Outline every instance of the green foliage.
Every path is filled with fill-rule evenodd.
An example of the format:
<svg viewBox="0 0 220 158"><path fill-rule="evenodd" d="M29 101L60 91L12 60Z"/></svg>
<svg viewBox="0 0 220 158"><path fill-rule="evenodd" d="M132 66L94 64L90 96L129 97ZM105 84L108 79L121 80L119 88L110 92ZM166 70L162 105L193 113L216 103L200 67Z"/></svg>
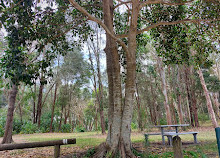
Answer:
<svg viewBox="0 0 220 158"><path fill-rule="evenodd" d="M23 134L32 134L37 132L38 130L38 129L37 125L32 123L33 122L28 122L24 123L22 127L21 126L21 130L20 133Z"/></svg>
<svg viewBox="0 0 220 158"><path fill-rule="evenodd" d="M138 128L138 127L137 123L131 122L131 129L133 130Z"/></svg>
<svg viewBox="0 0 220 158"><path fill-rule="evenodd" d="M210 120L209 115L208 115L205 113L199 113L198 116L198 120L204 123L205 122L209 120Z"/></svg>
<svg viewBox="0 0 220 158"><path fill-rule="evenodd" d="M4 117L0 117L0 136L1 138L4 134L4 130L6 121L6 118Z"/></svg>
<svg viewBox="0 0 220 158"><path fill-rule="evenodd" d="M22 128L23 124L20 120L16 119L14 119L13 122L13 133L17 133L16 134L20 133L20 132Z"/></svg>
<svg viewBox="0 0 220 158"><path fill-rule="evenodd" d="M162 118L158 121L160 121L160 125L166 125L167 123L167 122L166 118Z"/></svg>
<svg viewBox="0 0 220 158"><path fill-rule="evenodd" d="M76 131L79 132L85 132L86 130L84 127L80 126L76 126Z"/></svg>
<svg viewBox="0 0 220 158"><path fill-rule="evenodd" d="M71 124L62 124L61 127L61 132L64 133L70 133L72 129L72 128Z"/></svg>

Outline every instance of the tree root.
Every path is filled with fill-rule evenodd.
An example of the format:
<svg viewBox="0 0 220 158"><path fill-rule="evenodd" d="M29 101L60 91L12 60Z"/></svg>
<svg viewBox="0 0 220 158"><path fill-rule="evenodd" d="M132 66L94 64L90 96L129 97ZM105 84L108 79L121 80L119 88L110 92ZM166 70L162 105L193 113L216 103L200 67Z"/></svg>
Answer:
<svg viewBox="0 0 220 158"><path fill-rule="evenodd" d="M104 158L105 157L107 152L107 148L106 143L103 143L99 145L95 150L96 151L95 154L91 157L94 158Z"/></svg>

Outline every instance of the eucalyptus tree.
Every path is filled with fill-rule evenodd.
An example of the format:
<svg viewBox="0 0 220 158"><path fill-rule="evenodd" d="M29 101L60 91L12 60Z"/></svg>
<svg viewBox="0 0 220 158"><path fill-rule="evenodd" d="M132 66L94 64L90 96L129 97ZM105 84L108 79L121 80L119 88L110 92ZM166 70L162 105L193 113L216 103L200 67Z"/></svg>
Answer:
<svg viewBox="0 0 220 158"><path fill-rule="evenodd" d="M135 0L122 2L120 1L113 3L113 0L103 0L102 4L103 14L103 19L93 14L95 12L90 13L83 7L85 6L92 5L99 6L92 1L87 4L86 2L69 0L70 4L80 11L84 16L86 18L97 23L103 27L106 32L106 46L105 50L107 59L107 65L109 93L109 125L106 143L101 145L95 156L102 157L108 151L112 158L119 150L121 157L134 157L134 156L131 150L131 142L130 138L131 130L131 125L130 127L133 111L135 86L136 58L136 53L137 43L136 39L137 35L156 27L164 25L171 25L190 22L198 23L205 22L216 21L216 19L192 19L183 17L179 20L172 19L171 21L164 21L162 18L155 21L145 21L146 17L145 10L153 5L183 5L191 2L193 6L193 1L182 1L178 2L168 1L143 1ZM118 44L122 48L125 53L126 63L126 70L125 93L124 104L122 104L122 93L119 58L118 51ZM122 19L116 18L122 14L127 17ZM160 12L160 10L157 11L159 15L163 16ZM141 23L144 23L141 28L139 27ZM128 38L123 42L122 38ZM124 20L128 18L128 21Z"/></svg>
<svg viewBox="0 0 220 158"><path fill-rule="evenodd" d="M103 40L102 33L103 35L101 28L99 28L97 24L93 27L94 31L94 35L90 35L87 41L89 54L89 58L92 72L93 76L92 81L94 89L95 94L96 96L96 100L98 104L98 109L100 116L100 120L102 132L102 134L103 134L107 133L105 131L106 127L105 126L104 107L104 100L103 87L101 69L101 57L103 53L102 49L103 43L104 38Z"/></svg>

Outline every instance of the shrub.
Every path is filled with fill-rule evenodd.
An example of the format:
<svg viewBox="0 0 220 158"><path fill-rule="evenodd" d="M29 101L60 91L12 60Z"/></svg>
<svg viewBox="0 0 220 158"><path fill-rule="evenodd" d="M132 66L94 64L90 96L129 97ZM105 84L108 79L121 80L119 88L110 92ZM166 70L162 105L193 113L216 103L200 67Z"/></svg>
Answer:
<svg viewBox="0 0 220 158"><path fill-rule="evenodd" d="M131 129L134 130L132 129L137 129L137 127L138 127L136 123L132 122L131 123Z"/></svg>
<svg viewBox="0 0 220 158"><path fill-rule="evenodd" d="M20 120L14 119L13 122L13 133L16 134L20 133L22 129L23 124Z"/></svg>
<svg viewBox="0 0 220 158"><path fill-rule="evenodd" d="M25 134L31 134L35 133L38 129L38 128L36 124L32 124L31 122L28 122L26 123L22 126L21 131L20 133Z"/></svg>
<svg viewBox="0 0 220 158"><path fill-rule="evenodd" d="M61 128L61 132L68 133L72 132L71 131L71 125L69 124L62 124Z"/></svg>
<svg viewBox="0 0 220 158"><path fill-rule="evenodd" d="M6 118L5 117L1 117L0 120L0 136L1 138L4 134L4 129L6 121Z"/></svg>
<svg viewBox="0 0 220 158"><path fill-rule="evenodd" d="M84 127L78 126L76 126L76 131L79 132L85 132L86 131Z"/></svg>

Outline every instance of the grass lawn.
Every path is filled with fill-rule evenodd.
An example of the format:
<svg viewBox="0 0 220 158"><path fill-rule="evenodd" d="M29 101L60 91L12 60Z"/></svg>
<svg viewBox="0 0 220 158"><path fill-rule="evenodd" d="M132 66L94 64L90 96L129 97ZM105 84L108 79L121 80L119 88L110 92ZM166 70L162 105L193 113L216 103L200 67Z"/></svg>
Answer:
<svg viewBox="0 0 220 158"><path fill-rule="evenodd" d="M76 152L81 152L89 149L96 146L105 141L107 135L103 135L99 132L82 132L80 133L46 133L26 134L14 135L13 138L16 143L27 142L43 141L54 140L62 139L75 138L77 143L73 145L69 145L61 146L61 154L65 155ZM190 130L199 132L198 137L199 144L197 145L193 144L193 135L182 135L180 136L182 140L183 144L183 149L185 153L185 157L196 158L196 153L200 155L201 157L214 158L218 157L218 152L216 142L216 138L215 133L213 128L208 126ZM159 158L172 157L172 148L165 146L161 146L161 136L149 136L150 145L145 147L144 136L144 132L140 132L136 131L132 133L131 138L135 148L144 152L146 157L153 158ZM29 157L40 158L53 157L53 147L46 147L42 148L38 148L19 150L10 151L6 151L0 152L0 158L5 158L5 157L9 158L20 157L24 158Z"/></svg>

